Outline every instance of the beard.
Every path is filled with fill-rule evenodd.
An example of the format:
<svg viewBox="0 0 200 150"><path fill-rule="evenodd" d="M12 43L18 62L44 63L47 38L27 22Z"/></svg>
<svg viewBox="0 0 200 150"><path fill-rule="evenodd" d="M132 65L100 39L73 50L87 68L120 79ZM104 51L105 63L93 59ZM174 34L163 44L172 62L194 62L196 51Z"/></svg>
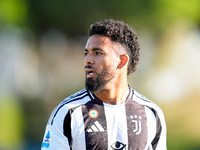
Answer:
<svg viewBox="0 0 200 150"><path fill-rule="evenodd" d="M114 76L111 72L110 74L110 68L106 67L108 68L103 69L102 73L101 74L97 74L96 72L97 76L96 79L88 78L86 78L85 83L86 89L92 92L92 93L97 92L99 92L104 89L105 85L112 79L114 78Z"/></svg>

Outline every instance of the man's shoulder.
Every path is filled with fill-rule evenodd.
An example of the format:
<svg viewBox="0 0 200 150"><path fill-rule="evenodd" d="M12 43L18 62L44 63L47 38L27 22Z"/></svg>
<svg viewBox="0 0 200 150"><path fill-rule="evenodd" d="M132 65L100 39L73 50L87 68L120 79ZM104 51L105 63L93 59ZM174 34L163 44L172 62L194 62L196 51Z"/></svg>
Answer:
<svg viewBox="0 0 200 150"><path fill-rule="evenodd" d="M155 110L162 111L160 107L155 103L151 100L141 94L135 90L133 90L133 100L139 103L140 103L140 104Z"/></svg>
<svg viewBox="0 0 200 150"><path fill-rule="evenodd" d="M85 89L83 89L69 96L62 101L69 101L74 99L81 98L83 96L88 94L88 91Z"/></svg>
<svg viewBox="0 0 200 150"><path fill-rule="evenodd" d="M133 98L132 99L140 104L144 106L150 110L156 115L154 116L158 116L160 119L162 124L164 125L165 123L165 119L164 114L161 108L155 103L147 98L141 94L134 90Z"/></svg>
<svg viewBox="0 0 200 150"><path fill-rule="evenodd" d="M90 100L90 93L85 89L83 89L71 95L63 100L59 105L63 105L78 104L76 105L80 104L83 104L89 100Z"/></svg>
<svg viewBox="0 0 200 150"><path fill-rule="evenodd" d="M66 98L58 105L57 106L52 113L48 123L49 123L53 124L54 120L58 115L59 117L57 118L62 120L70 109L76 108L81 105L86 103L91 100L90 95L90 93L85 89L82 90L77 92Z"/></svg>

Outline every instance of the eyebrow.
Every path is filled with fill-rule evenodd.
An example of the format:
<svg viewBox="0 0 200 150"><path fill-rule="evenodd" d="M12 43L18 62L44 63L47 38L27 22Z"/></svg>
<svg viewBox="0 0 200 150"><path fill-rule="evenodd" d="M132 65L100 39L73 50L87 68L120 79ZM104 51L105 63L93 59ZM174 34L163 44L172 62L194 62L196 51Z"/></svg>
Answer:
<svg viewBox="0 0 200 150"><path fill-rule="evenodd" d="M100 48L92 48L92 51L96 51L96 50L100 51L104 51ZM86 51L88 51L88 49L83 50Z"/></svg>

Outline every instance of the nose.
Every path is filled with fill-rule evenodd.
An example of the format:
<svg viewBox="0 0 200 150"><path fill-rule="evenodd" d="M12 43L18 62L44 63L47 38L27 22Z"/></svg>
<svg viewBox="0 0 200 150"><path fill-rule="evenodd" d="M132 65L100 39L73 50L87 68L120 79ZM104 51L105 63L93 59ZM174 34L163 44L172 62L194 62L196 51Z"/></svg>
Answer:
<svg viewBox="0 0 200 150"><path fill-rule="evenodd" d="M93 54L88 53L84 60L85 65L92 64L94 64L94 59L92 55Z"/></svg>

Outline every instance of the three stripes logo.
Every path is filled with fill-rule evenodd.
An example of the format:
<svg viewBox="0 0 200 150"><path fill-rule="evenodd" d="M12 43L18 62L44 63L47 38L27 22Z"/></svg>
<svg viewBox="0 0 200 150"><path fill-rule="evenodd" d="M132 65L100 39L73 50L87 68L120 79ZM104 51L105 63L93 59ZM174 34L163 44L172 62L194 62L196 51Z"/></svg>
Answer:
<svg viewBox="0 0 200 150"><path fill-rule="evenodd" d="M87 128L87 132L104 132L105 130L104 129L98 121L95 121L93 125L88 129Z"/></svg>

